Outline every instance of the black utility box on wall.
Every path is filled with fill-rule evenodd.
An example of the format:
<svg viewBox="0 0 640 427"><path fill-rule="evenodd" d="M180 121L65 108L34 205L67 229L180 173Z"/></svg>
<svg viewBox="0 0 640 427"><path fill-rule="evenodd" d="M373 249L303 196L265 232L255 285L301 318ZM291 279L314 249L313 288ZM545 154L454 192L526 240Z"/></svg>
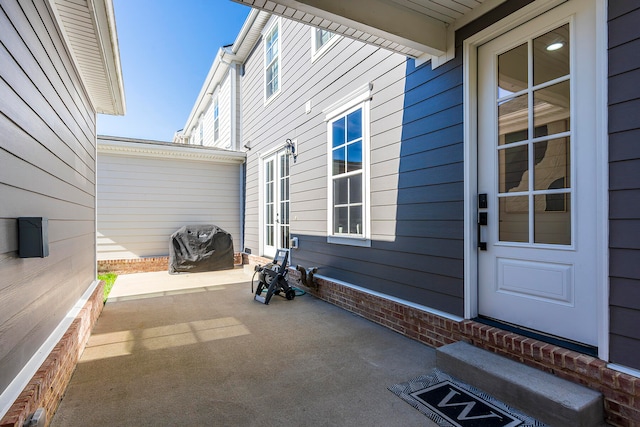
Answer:
<svg viewBox="0 0 640 427"><path fill-rule="evenodd" d="M19 217L18 222L19 257L28 258L39 257L43 258L49 256L48 229L48 219L41 217Z"/></svg>

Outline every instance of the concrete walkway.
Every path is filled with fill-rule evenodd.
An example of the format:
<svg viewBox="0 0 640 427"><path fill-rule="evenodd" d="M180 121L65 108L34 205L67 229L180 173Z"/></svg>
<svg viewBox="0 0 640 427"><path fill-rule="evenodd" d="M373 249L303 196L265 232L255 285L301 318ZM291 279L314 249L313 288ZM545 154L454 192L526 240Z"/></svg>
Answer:
<svg viewBox="0 0 640 427"><path fill-rule="evenodd" d="M436 426L429 419L387 390L387 386L409 380L427 372L435 366L434 350L308 295L300 296L291 301L275 296L268 306L255 302L250 291L250 275L237 270L172 276L165 272L123 275L118 278L51 426Z"/></svg>

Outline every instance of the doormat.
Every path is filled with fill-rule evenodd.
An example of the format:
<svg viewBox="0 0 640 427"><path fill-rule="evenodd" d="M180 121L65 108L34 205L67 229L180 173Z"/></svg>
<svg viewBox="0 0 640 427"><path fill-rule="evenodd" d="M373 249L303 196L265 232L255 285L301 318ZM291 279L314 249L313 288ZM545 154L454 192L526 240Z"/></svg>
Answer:
<svg viewBox="0 0 640 427"><path fill-rule="evenodd" d="M435 369L429 373L404 383L392 385L388 389L442 427L543 427L545 424L509 406L476 388L461 382L439 370Z"/></svg>

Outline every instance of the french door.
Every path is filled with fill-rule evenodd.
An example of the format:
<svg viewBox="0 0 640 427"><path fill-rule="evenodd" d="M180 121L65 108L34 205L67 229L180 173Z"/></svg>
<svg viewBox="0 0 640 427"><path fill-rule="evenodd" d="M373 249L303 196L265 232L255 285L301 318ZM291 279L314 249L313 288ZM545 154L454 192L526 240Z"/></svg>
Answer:
<svg viewBox="0 0 640 427"><path fill-rule="evenodd" d="M290 169L290 157L282 150L263 159L263 255L270 257L274 256L278 248L289 248L290 230L289 210L290 206L289 191Z"/></svg>
<svg viewBox="0 0 640 427"><path fill-rule="evenodd" d="M596 143L595 112L595 17L593 2L588 0L568 2L478 47L478 178L479 246L478 309L480 315L543 333L590 345L597 345L596 221L595 188Z"/></svg>

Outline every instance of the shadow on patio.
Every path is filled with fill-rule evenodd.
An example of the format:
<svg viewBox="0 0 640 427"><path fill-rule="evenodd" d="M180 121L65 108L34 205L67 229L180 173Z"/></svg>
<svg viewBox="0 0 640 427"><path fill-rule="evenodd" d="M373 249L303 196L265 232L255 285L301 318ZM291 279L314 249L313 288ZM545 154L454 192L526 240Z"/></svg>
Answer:
<svg viewBox="0 0 640 427"><path fill-rule="evenodd" d="M250 286L251 276L238 269L228 271L172 276L165 272L132 274L119 276L51 426L156 426L160 425L237 426L394 426L417 426L434 425L423 415L387 390L387 386L406 381L430 370L435 364L434 350L308 295L296 297L292 302L275 296L268 306L253 301Z"/></svg>

